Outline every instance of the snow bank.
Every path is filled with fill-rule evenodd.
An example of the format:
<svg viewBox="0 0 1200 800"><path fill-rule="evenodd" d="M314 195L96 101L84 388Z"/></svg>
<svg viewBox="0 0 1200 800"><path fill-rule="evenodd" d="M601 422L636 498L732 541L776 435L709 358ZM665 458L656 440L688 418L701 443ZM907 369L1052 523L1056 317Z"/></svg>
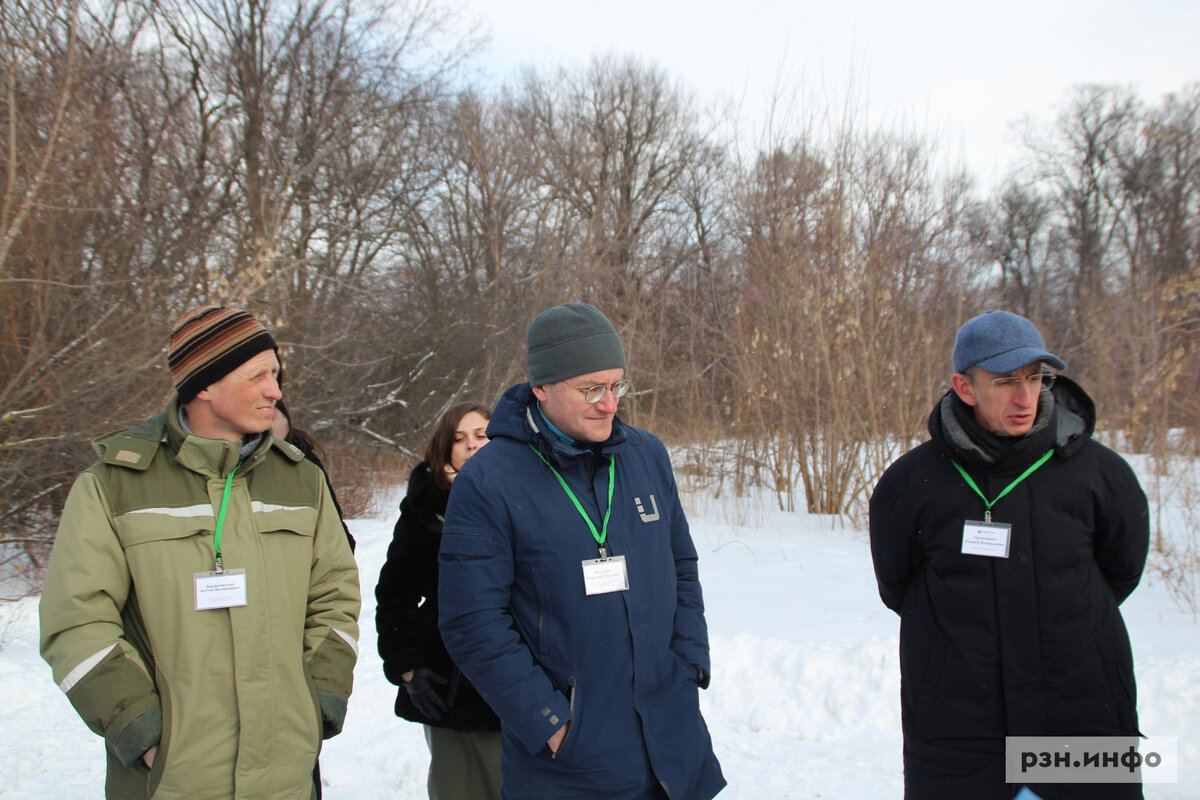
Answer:
<svg viewBox="0 0 1200 800"><path fill-rule="evenodd" d="M807 514L771 513L705 501L692 520L708 610L713 662L713 686L700 697L729 784L721 800L808 799L883 800L902 797L897 617L878 600L865 534ZM98 798L104 793L102 741L87 731L57 687L37 651L37 600L33 598L0 606L0 686L4 686L3 724L0 728L0 796L15 798ZM328 800L423 799L428 756L421 728L393 716L395 689L383 679L373 631L374 585L389 543L395 513L349 523L357 539L364 598L362 641L355 688L344 733L328 743L321 761ZM1200 796L1200 627L1174 605L1164 587L1148 577L1123 608L1134 641L1143 731L1148 735L1178 737L1181 763L1179 784L1146 787L1150 800L1184 800Z"/></svg>

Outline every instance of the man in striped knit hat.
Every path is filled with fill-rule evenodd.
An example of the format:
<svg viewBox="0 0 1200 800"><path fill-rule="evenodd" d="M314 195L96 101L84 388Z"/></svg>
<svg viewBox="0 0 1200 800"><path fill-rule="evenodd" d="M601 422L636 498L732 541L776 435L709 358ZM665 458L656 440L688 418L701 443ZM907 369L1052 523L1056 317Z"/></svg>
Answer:
<svg viewBox="0 0 1200 800"><path fill-rule="evenodd" d="M100 459L76 480L66 503L47 570L41 604L41 649L58 683L87 725L105 739L107 798L314 798L318 792L312 777L322 740L340 731L352 685L360 601L356 567L323 473L297 449L269 434L275 402L280 398L276 341L258 319L241 309L207 306L189 311L174 326L168 344L168 366L177 394L166 411L133 428L104 436L93 442Z"/></svg>

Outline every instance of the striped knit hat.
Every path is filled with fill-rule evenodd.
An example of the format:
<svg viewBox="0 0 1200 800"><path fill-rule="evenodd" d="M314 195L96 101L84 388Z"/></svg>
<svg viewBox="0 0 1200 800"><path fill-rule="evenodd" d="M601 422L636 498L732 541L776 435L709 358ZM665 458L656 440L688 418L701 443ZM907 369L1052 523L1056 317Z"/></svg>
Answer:
<svg viewBox="0 0 1200 800"><path fill-rule="evenodd" d="M173 383L179 395L180 406L187 403L201 391L256 355L266 350L278 350L273 338L260 321L244 310L217 306L204 306L188 312L176 322L170 335L168 349L168 365Z"/></svg>

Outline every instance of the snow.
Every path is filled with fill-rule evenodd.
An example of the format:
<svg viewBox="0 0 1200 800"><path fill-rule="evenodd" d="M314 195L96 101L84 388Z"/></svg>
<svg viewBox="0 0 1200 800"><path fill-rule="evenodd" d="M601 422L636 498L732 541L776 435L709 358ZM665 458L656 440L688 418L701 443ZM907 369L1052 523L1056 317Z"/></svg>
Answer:
<svg viewBox="0 0 1200 800"><path fill-rule="evenodd" d="M689 496L688 505L706 600L713 664L712 688L701 694L702 707L729 785L720 800L808 799L879 800L902 797L897 617L878 601L866 534L843 519L770 511L773 501ZM37 650L37 597L0 604L0 686L4 686L4 723L0 730L0 798L95 798L103 796L103 742L88 731L53 681ZM428 754L421 726L394 717L395 688L385 681L375 649L373 588L387 549L401 489L397 489L377 517L349 521L356 539L363 592L362 637L354 691L344 732L327 743L320 762L328 800L424 799ZM1149 800L1183 800L1200 797L1200 624L1174 603L1163 584L1149 573L1122 609L1134 643L1141 726L1146 736L1178 737L1179 782L1145 786Z"/></svg>

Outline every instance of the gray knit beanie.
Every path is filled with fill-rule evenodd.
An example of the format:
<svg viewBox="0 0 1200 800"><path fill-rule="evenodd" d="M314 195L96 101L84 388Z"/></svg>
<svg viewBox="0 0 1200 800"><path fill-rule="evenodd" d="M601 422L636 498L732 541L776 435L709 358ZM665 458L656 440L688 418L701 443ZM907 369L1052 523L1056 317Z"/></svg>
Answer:
<svg viewBox="0 0 1200 800"><path fill-rule="evenodd" d="M527 369L530 385L538 386L593 372L626 366L626 357L618 334L606 316L592 305L580 302L572 302L545 310L531 322L527 335Z"/></svg>

